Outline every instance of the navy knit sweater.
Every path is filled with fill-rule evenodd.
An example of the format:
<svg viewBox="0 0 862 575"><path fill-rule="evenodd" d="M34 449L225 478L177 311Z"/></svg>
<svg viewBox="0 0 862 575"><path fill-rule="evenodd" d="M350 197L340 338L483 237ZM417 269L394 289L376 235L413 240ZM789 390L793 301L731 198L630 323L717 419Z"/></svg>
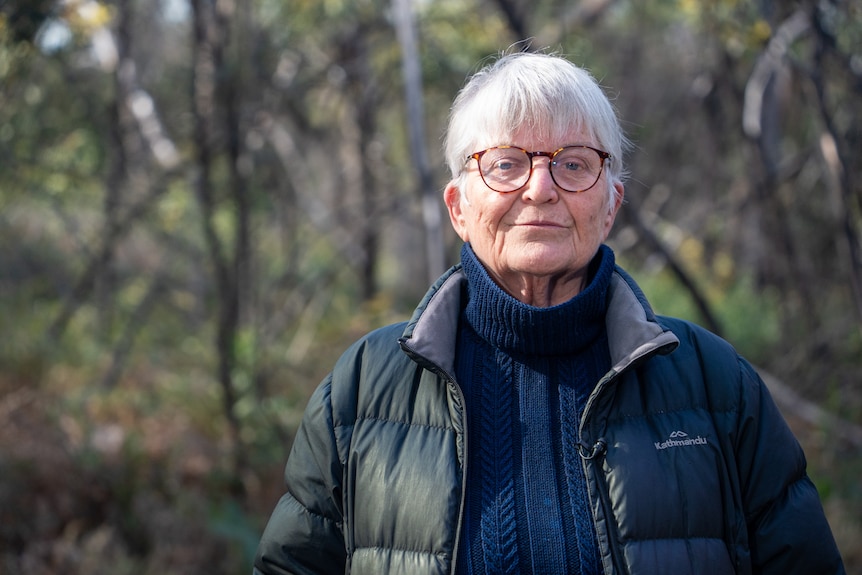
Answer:
<svg viewBox="0 0 862 575"><path fill-rule="evenodd" d="M591 264L589 285L571 301L547 309L525 305L502 290L489 276L468 244L462 249L462 264L468 280L468 300L460 322L456 375L465 392L469 434L467 495L458 574L471 575L526 573L596 574L603 572L578 449L578 424L590 392L610 367L605 318L607 289L614 266L614 254L603 245Z"/></svg>

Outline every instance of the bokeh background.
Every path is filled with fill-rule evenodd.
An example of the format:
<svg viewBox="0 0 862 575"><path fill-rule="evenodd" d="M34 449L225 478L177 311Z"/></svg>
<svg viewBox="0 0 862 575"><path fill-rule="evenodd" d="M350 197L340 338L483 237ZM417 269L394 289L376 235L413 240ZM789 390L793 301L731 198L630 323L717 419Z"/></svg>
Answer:
<svg viewBox="0 0 862 575"><path fill-rule="evenodd" d="M407 318L432 278L457 260L459 246L442 209L441 191L447 179L441 155L442 136L452 96L481 60L507 49L548 49L589 68L611 94L635 147L626 160L631 176L611 244L660 312L691 319L723 335L757 366L806 450L810 468L850 573L862 573L862 115L862 2L858 0L390 0L0 0L0 573L149 575L248 574L258 536L282 488L280 474L307 397L349 342L375 326Z"/></svg>

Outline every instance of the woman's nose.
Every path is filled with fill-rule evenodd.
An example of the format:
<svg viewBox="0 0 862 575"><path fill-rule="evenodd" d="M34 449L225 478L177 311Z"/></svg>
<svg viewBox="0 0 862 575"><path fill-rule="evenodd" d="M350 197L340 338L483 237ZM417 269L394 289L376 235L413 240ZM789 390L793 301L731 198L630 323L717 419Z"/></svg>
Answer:
<svg viewBox="0 0 862 575"><path fill-rule="evenodd" d="M550 169L551 165L549 159L541 158L534 158L531 176L524 188L524 198L537 202L541 202L556 201L559 197L559 190L552 176Z"/></svg>

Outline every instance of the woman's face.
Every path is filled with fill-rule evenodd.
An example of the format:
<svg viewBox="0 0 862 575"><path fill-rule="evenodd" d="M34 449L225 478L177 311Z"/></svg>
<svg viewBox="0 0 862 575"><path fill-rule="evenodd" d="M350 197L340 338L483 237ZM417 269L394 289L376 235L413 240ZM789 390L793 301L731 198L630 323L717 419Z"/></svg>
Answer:
<svg viewBox="0 0 862 575"><path fill-rule="evenodd" d="M445 191L445 199L453 227L464 242L470 242L475 253L498 284L513 296L532 305L554 305L570 299L584 287L589 263L609 234L622 199L623 187L618 183L618 199L609 205L606 169L592 189L578 193L566 192L557 187L550 175L547 157L536 157L531 178L525 186L513 192L501 193L489 189L481 179L476 160L470 160L463 179L450 182ZM580 132L574 130L564 142L515 137L512 142L500 142L533 151L552 151L567 145L597 145ZM463 181L464 190L458 188Z"/></svg>

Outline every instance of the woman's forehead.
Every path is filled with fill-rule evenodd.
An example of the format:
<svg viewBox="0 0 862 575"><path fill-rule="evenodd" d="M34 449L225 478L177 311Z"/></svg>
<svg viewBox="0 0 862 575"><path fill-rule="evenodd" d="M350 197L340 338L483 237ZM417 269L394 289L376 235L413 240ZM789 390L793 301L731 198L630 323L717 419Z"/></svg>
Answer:
<svg viewBox="0 0 862 575"><path fill-rule="evenodd" d="M524 127L514 130L501 130L496 133L489 134L477 141L475 149L484 149L495 146L504 145L512 145L532 151L552 151L564 146L573 145L596 145L594 139L590 133L579 126L566 128L559 125L545 127Z"/></svg>

